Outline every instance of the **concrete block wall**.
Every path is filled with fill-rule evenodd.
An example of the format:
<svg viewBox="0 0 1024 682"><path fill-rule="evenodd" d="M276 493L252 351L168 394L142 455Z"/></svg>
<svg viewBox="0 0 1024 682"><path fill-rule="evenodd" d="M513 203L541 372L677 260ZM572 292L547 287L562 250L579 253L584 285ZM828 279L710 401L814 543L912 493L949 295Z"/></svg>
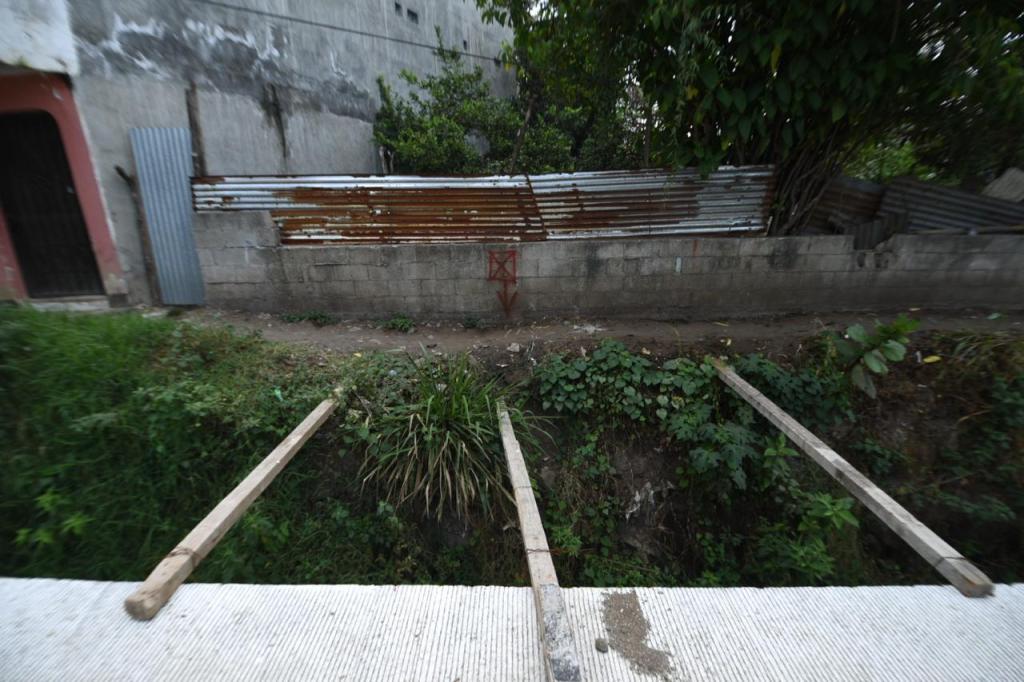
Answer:
<svg viewBox="0 0 1024 682"><path fill-rule="evenodd" d="M488 280L489 252L516 252L517 279L511 317L521 319L574 315L634 318L695 319L846 310L890 311L915 306L949 310L970 307L1024 309L1024 235L952 236L898 235L872 250L855 251L852 236L785 237L714 237L560 241L506 244L279 246L277 232L266 212L197 214L196 237L210 306L268 312L324 310L355 318L382 318L401 313L421 318L506 317L498 295L503 284Z"/></svg>

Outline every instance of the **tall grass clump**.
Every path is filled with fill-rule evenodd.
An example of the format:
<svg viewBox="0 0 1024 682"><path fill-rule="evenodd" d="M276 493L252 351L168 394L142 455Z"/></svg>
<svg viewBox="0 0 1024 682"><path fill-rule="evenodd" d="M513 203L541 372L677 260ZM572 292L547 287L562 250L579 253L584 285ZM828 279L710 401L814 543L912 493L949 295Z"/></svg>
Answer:
<svg viewBox="0 0 1024 682"><path fill-rule="evenodd" d="M465 354L435 358L420 358L392 371L396 381L388 400L377 408L351 415L357 432L366 444L365 458L360 472L364 482L379 489L383 497L396 506L411 505L438 519L450 512L464 519L477 512L490 517L496 504L511 499L496 410L498 401L505 399L518 439L532 445L538 424L516 405L512 388L484 375Z"/></svg>

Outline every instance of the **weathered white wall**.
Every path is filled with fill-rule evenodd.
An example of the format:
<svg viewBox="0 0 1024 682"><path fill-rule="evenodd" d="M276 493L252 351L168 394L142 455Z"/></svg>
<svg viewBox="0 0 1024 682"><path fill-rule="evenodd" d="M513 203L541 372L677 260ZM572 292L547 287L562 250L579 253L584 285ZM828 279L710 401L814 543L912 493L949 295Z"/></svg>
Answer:
<svg viewBox="0 0 1024 682"><path fill-rule="evenodd" d="M130 128L149 126L192 128L202 171L207 174L334 174L379 172L379 159L372 138L373 119L379 106L378 75L404 92L399 75L405 69L422 76L437 70L435 25L440 27L446 45L463 51L466 66L480 66L497 94L513 94L515 75L496 62L503 41L512 38L505 28L483 24L475 3L461 0L401 0L402 14L395 13L395 0L306 0L297 3L278 0L117 0L76 0L71 6L71 21L82 71L74 81L75 97L88 134L117 247L134 301L148 300L136 213L128 188L114 168L134 169L128 139ZM408 19L409 8L418 13L417 24Z"/></svg>
<svg viewBox="0 0 1024 682"><path fill-rule="evenodd" d="M79 64L70 26L68 11L64 0L0 0L0 62L10 66L77 75L79 71Z"/></svg>

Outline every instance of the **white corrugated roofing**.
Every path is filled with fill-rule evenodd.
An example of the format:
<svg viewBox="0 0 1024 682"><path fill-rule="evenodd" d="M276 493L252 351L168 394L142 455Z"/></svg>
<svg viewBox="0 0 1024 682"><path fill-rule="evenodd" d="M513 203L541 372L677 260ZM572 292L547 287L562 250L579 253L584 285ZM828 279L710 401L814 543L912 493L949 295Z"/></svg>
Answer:
<svg viewBox="0 0 1024 682"><path fill-rule="evenodd" d="M152 622L135 622L122 610L122 602L136 585L132 583L0 578L0 680L355 680L543 680L543 670L530 588L434 586L275 586L187 584ZM827 588L638 588L634 590L566 589L564 593L580 650L584 680L1024 680L1024 585L999 586L993 598L966 599L950 586ZM613 593L620 595L613 603L635 603L647 626L629 631L643 639L631 643L617 640L608 598ZM598 637L611 639L611 651L600 654L593 644ZM643 666L651 660L661 663L656 672Z"/></svg>

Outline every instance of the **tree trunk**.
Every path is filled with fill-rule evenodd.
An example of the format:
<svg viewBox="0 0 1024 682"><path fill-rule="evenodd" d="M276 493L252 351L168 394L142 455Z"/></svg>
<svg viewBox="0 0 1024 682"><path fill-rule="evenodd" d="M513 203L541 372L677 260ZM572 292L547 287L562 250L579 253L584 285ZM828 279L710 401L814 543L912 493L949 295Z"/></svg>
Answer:
<svg viewBox="0 0 1024 682"><path fill-rule="evenodd" d="M528 126L532 115L535 101L535 97L531 97L528 102L527 110L522 123L517 134L515 143L510 160L508 171L509 176L514 174L517 160L525 135Z"/></svg>

